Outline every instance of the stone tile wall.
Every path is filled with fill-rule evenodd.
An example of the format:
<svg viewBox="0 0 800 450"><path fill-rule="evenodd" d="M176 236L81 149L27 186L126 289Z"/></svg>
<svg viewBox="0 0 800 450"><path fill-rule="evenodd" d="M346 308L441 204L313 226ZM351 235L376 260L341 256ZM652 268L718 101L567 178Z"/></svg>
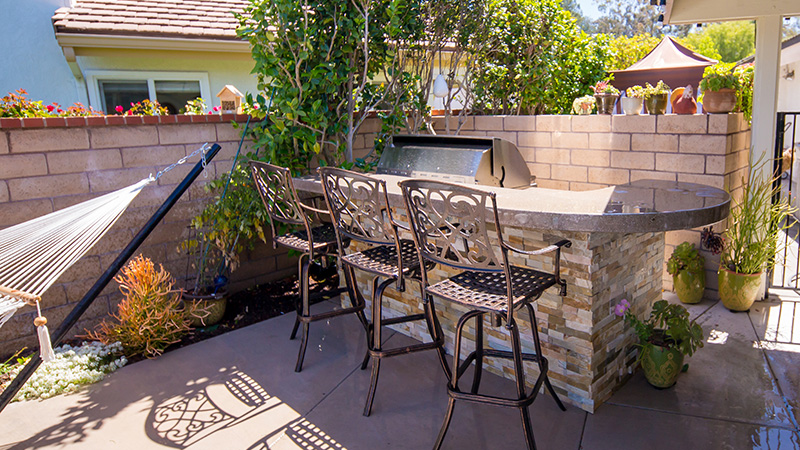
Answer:
<svg viewBox="0 0 800 450"><path fill-rule="evenodd" d="M140 248L140 252L161 264L178 280L187 276L187 257L177 252L179 244L189 236L188 220L198 213L210 199L202 186L214 177L229 170L239 144L240 130L232 126L232 120L245 121L247 116L202 116L124 117L120 116L43 119L3 119L0 123L0 229L17 224L129 185L149 176L189 154L205 142L218 142L223 148L207 169L208 177L201 175ZM88 254L69 270L43 296L43 312L54 330L189 171L197 158L167 173L156 182L145 188L111 230ZM245 264L234 273L231 287L233 291L295 273L295 264L282 252L265 243L243 257ZM25 346L36 347L32 307L24 307L0 329L0 359ZM94 303L70 334L81 334L110 312L119 296L116 284L112 283Z"/></svg>
<svg viewBox="0 0 800 450"><path fill-rule="evenodd" d="M749 125L740 112L731 114L661 115L626 116L622 115L557 116L476 116L467 118L460 131L460 135L491 136L505 138L518 146L540 187L567 190L586 190L626 183L642 179L660 179L704 184L728 190L736 200L741 195L742 179L747 173L751 134ZM666 256L670 255L675 246L686 240L699 246L700 229L668 232L666 236ZM718 299L716 273L719 262L719 256L703 251L706 258L707 280L706 297ZM441 132L444 128L444 117L433 120L435 129ZM664 288L672 290L672 278L664 271ZM724 231L725 223L714 225L714 231ZM457 128L456 119L451 119L451 129Z"/></svg>

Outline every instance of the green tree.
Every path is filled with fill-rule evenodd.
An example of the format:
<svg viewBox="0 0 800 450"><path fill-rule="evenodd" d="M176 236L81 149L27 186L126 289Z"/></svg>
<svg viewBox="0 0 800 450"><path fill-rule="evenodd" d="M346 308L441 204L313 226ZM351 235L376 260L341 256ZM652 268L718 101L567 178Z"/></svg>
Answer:
<svg viewBox="0 0 800 450"><path fill-rule="evenodd" d="M577 0L562 0L561 4L564 9L570 12L575 19L579 27L587 33L594 33L596 27L594 21L584 15L582 10Z"/></svg>
<svg viewBox="0 0 800 450"><path fill-rule="evenodd" d="M626 69L641 59L654 49L661 40L661 37L651 36L648 32L631 37L622 35L612 38L609 43L611 54L607 68L608 71Z"/></svg>
<svg viewBox="0 0 800 450"><path fill-rule="evenodd" d="M574 18L562 8L559 0L488 0L487 5L488 22L481 33L473 35L470 39L486 44L477 56L473 87L475 91L475 105L480 111L491 114L525 114L562 113L568 111L575 97L585 94L596 81L604 77L606 60L608 56L607 38L603 36L590 37L578 27Z"/></svg>
<svg viewBox="0 0 800 450"><path fill-rule="evenodd" d="M357 131L368 115L362 113L378 108L391 110L389 115L402 114L404 101L408 99L409 74L402 70L400 48L404 42L421 40L423 24L420 20L420 3L416 0L251 0L251 4L238 17L240 24L237 34L250 42L259 89L263 94L251 99L259 104L260 115L267 119L251 129L257 145L267 149L268 159L275 163L291 167L295 172L304 172L313 156L317 156L321 164L336 165L353 163L353 145Z"/></svg>
<svg viewBox="0 0 800 450"><path fill-rule="evenodd" d="M603 13L601 17L595 20L596 32L608 34L615 36L624 36L631 37L646 33L656 37L665 34L684 36L690 29L690 25L670 26L664 26L657 20L661 13L658 6L652 6L649 2L640 0L596 0L599 11Z"/></svg>
<svg viewBox="0 0 800 450"><path fill-rule="evenodd" d="M733 21L710 24L705 26L698 32L689 33L682 41L689 47L701 54L725 62L736 62L755 53L755 24L751 21Z"/></svg>

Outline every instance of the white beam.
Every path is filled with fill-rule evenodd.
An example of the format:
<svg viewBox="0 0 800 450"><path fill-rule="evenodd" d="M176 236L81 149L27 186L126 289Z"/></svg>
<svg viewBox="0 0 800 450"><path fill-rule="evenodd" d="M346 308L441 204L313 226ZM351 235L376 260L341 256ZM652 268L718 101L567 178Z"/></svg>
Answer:
<svg viewBox="0 0 800 450"><path fill-rule="evenodd" d="M800 1L795 0L673 0L668 0L665 15L665 24L677 24L717 22L735 20L745 20L774 15L791 16L800 15Z"/></svg>
<svg viewBox="0 0 800 450"><path fill-rule="evenodd" d="M778 15L757 17L756 22L756 41L754 86L752 120L752 149L750 157L752 163L760 158L764 161L773 157L776 128L776 119L782 25L782 18ZM772 165L766 165L763 175L767 178L771 176Z"/></svg>

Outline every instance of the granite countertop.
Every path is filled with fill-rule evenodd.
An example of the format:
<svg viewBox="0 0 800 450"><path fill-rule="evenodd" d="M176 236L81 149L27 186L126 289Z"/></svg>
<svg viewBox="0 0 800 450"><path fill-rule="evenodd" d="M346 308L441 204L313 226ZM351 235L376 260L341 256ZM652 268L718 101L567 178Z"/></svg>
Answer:
<svg viewBox="0 0 800 450"><path fill-rule="evenodd" d="M724 219L729 215L730 197L724 190L700 184L655 180L640 180L627 184L588 191L566 191L534 187L526 189L514 189L474 185L478 189L496 192L500 219L504 226L537 229L588 232L654 232L687 229L709 225ZM403 207L401 193L397 183L405 177L387 175L374 175L386 181L392 206ZM322 193L318 177L309 177L294 178L296 190Z"/></svg>

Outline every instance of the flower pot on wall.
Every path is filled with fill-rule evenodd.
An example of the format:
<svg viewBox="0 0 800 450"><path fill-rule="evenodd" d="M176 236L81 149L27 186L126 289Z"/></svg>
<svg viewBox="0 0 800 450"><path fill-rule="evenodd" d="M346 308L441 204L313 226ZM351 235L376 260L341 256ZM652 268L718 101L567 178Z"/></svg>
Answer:
<svg viewBox="0 0 800 450"><path fill-rule="evenodd" d="M656 94L646 97L644 103L647 110L648 114L659 115L666 114L667 107L669 94L665 93L660 94Z"/></svg>
<svg viewBox="0 0 800 450"><path fill-rule="evenodd" d="M721 266L718 272L719 296L724 306L731 311L748 311L758 297L761 291L761 283L762 273L750 274L743 274L731 271Z"/></svg>
<svg viewBox="0 0 800 450"><path fill-rule="evenodd" d="M643 346L641 350L641 366L648 382L653 386L659 388L668 388L675 384L677 378L683 367L684 356L679 349L663 347L657 345L649 344Z"/></svg>
<svg viewBox="0 0 800 450"><path fill-rule="evenodd" d="M643 99L635 97L622 97L620 100L623 111L625 115L640 115L642 110L643 104Z"/></svg>
<svg viewBox="0 0 800 450"><path fill-rule="evenodd" d="M614 108L619 95L615 94L602 93L596 94L594 96L596 100L597 110L597 114L605 114L609 115L613 113Z"/></svg>
<svg viewBox="0 0 800 450"><path fill-rule="evenodd" d="M736 106L736 94L735 90L728 88L724 88L717 91L708 91L703 94L703 102L702 102L704 110L710 113L730 113Z"/></svg>
<svg viewBox="0 0 800 450"><path fill-rule="evenodd" d="M699 303L703 298L705 287L705 271L695 273L688 270L682 270L673 276L673 283L674 289L679 299L683 303L692 304Z"/></svg>

